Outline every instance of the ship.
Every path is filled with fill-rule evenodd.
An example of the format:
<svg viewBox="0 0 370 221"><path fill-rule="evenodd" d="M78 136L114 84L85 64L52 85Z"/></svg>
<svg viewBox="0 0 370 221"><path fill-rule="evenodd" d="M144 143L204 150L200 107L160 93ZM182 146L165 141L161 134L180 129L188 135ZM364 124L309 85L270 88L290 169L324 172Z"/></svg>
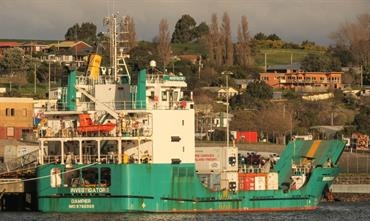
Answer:
<svg viewBox="0 0 370 221"><path fill-rule="evenodd" d="M342 140L296 140L289 143L277 159L270 157L257 162L254 156L243 154L234 144L216 147L195 147L195 106L191 92L187 91L186 79L183 75L159 70L155 61L151 61L149 67L139 71L137 75L137 83L133 83L131 75L127 71L125 59L129 57L117 48L118 43L113 40L114 67L109 71L100 67L101 56L94 54L89 58L89 69L84 75L78 75L75 68L69 66L67 86L59 90L58 101L55 105L47 105L42 115L43 127L38 127L39 157L39 164L37 168L37 192L38 210L45 212L63 212L67 213L88 212L108 213L115 212L171 212L175 213L279 211L316 209L339 172L338 162L345 145ZM109 20L115 28L116 17Z"/></svg>

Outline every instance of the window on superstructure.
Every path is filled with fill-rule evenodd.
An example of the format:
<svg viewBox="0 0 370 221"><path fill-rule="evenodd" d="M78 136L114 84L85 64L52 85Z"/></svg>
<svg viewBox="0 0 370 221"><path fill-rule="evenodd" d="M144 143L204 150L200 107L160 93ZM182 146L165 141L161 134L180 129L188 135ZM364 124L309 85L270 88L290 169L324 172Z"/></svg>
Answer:
<svg viewBox="0 0 370 221"><path fill-rule="evenodd" d="M162 91L161 95L162 99L162 101L167 101L167 92L166 91Z"/></svg>
<svg viewBox="0 0 370 221"><path fill-rule="evenodd" d="M178 97L178 93L179 95L178 91L174 91L173 95L173 99L174 101L178 101L179 100Z"/></svg>

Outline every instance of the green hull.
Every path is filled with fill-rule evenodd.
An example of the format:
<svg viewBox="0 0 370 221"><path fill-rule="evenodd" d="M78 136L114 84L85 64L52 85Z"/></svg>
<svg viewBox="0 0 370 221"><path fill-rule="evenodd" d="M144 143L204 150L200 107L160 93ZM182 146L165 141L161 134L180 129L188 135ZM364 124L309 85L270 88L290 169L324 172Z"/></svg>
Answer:
<svg viewBox="0 0 370 221"><path fill-rule="evenodd" d="M40 180L39 191L39 207L40 211L57 212L131 212L135 211L148 212L178 212L244 211L273 210L314 209L318 204L325 186L330 184L331 180L325 181L324 177L334 177L339 171L335 168L321 168L314 171L309 182L302 189L289 191L277 190L245 191L240 191L235 193L222 191L213 192L204 187L195 173L194 165L184 165L96 165L96 167L110 167L115 177L107 193L100 192L99 188L80 188L77 192L70 187L50 188L47 182ZM39 177L46 176L55 165L50 165L39 168Z"/></svg>
<svg viewBox="0 0 370 221"><path fill-rule="evenodd" d="M98 171L107 170L111 172L111 182L108 186L99 184L92 187L75 187L64 185L57 187L50 185L50 176L52 169L59 168L62 173L68 171L63 164L41 165L38 170L38 190L39 210L46 212L205 212L256 211L307 210L315 209L322 197L324 190L329 187L339 172L339 167L326 167L319 165L313 169L306 183L299 190L290 190L281 188L274 190L226 191L212 191L204 186L196 173L195 164L95 164L88 167L94 168ZM292 153L300 153L305 147L304 142L303 145L293 146L288 146L275 167L279 175L279 186L282 186L291 169L291 160L283 159L288 156L292 157ZM342 144L338 142L321 143L322 149L326 148L325 153L320 153L321 157L316 157L318 162L329 154L336 163L343 150ZM73 170L77 171L87 167L87 165L74 165Z"/></svg>

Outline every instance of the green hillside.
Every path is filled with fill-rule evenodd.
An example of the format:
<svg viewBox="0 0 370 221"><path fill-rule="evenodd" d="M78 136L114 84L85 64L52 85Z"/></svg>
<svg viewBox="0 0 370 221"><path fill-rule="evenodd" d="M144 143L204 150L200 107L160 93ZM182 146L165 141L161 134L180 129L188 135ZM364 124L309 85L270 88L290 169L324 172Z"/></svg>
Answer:
<svg viewBox="0 0 370 221"><path fill-rule="evenodd" d="M271 65L280 64L290 64L291 62L295 63L297 62L301 62L306 55L310 53L325 53L322 51L315 50L295 49L260 49L258 53L257 53L255 57L255 61L257 66L264 66L265 64L265 53L266 55L266 60L267 66Z"/></svg>

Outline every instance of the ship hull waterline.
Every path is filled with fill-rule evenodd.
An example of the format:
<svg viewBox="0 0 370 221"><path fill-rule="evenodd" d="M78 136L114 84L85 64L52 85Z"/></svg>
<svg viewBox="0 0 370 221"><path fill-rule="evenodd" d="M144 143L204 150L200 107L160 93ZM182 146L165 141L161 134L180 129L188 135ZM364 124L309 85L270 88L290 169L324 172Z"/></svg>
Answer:
<svg viewBox="0 0 370 221"><path fill-rule="evenodd" d="M132 165L102 164L96 164L91 167L102 168L110 168L114 176L109 187L104 186L76 187L65 186L57 188L51 188L49 182L43 182L43 178L39 180L38 191L39 210L45 212L171 212L181 213L190 212L251 212L274 211L311 210L316 209L326 186L331 184L332 180L324 177L335 177L338 172L337 168L318 168L312 173L311 178L305 186L298 190L263 190L228 192L230 191L211 191L202 185L197 175L193 164L181 164L177 165L169 164L154 165L136 164ZM62 172L65 165L42 165L38 170L38 177L48 177L52 168L60 168ZM83 167L87 165L79 165L75 167Z"/></svg>

